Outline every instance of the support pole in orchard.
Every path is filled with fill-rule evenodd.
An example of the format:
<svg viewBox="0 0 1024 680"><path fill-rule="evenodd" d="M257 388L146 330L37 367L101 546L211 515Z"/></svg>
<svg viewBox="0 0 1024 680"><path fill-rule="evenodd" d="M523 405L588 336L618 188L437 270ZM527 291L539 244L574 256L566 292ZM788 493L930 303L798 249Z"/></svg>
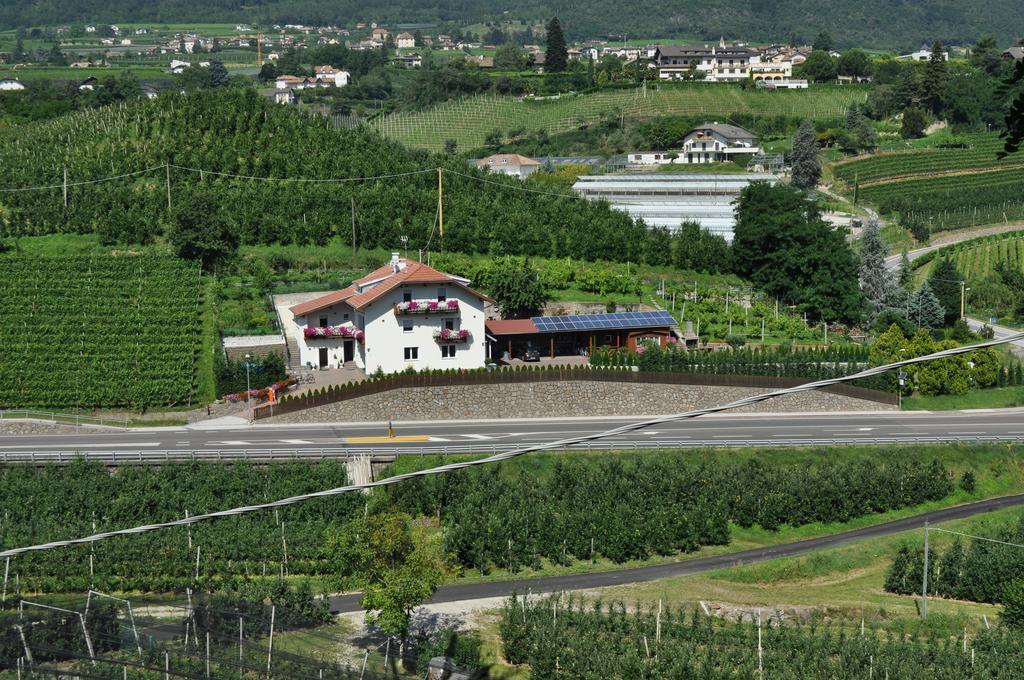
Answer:
<svg viewBox="0 0 1024 680"><path fill-rule="evenodd" d="M927 618L927 600L928 580L929 558L929 529L927 520L925 520L924 529L924 553L922 587L922 618Z"/></svg>

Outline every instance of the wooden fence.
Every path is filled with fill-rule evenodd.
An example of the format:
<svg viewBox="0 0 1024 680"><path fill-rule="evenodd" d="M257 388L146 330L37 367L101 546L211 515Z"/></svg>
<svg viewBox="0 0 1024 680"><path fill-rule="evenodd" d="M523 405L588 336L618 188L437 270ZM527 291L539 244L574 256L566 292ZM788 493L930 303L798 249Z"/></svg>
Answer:
<svg viewBox="0 0 1024 680"><path fill-rule="evenodd" d="M813 380L809 378L724 374L705 374L678 372L639 372L626 369L575 367L556 367L540 369L508 369L434 373L402 374L336 386L323 392L310 393L295 397L286 397L281 403L258 406L253 411L253 419L258 420L398 389L421 387L436 387L577 381L672 384L684 385L776 389L794 387ZM834 394L891 405L897 405L897 394L843 384L839 384L822 389Z"/></svg>

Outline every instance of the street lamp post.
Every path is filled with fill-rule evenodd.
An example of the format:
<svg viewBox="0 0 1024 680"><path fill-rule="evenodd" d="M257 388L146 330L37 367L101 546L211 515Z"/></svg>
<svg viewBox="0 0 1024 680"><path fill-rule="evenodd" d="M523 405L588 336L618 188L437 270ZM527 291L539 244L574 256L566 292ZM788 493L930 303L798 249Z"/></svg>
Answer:
<svg viewBox="0 0 1024 680"><path fill-rule="evenodd" d="M246 375L247 381L246 400L249 418L250 423L252 420L252 414L250 388L250 363L251 355L246 353L245 357Z"/></svg>

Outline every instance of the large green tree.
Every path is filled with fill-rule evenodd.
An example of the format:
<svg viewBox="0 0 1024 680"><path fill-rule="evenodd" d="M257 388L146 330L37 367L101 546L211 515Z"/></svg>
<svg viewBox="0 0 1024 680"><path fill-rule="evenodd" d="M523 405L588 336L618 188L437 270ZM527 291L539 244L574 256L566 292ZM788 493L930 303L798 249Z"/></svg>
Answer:
<svg viewBox="0 0 1024 680"><path fill-rule="evenodd" d="M857 261L846 240L844 232L836 229L821 219L819 208L801 191L791 186L754 183L743 190L739 200L733 245L734 270L769 294L797 307L818 319L829 321L856 322L860 320L862 299L858 278Z"/></svg>
<svg viewBox="0 0 1024 680"><path fill-rule="evenodd" d="M215 195L206 191L195 191L173 208L173 216L168 238L177 255L182 258L196 260L202 263L204 269L215 269L233 257L237 252L239 244L239 234L226 220Z"/></svg>
<svg viewBox="0 0 1024 680"><path fill-rule="evenodd" d="M328 534L328 550L335 564L336 573L346 587L362 588L362 605L366 612L366 621L386 633L400 638L403 652L412 611L431 597L443 578L444 568L438 545L427 536L414 534L409 516L396 512L385 512L358 519Z"/></svg>
<svg viewBox="0 0 1024 680"><path fill-rule="evenodd" d="M817 83L823 83L835 80L837 75L837 64L836 60L829 52L816 50L808 55L805 62L799 66L801 75Z"/></svg>
<svg viewBox="0 0 1024 680"><path fill-rule="evenodd" d="M487 289L497 304L503 318L507 319L528 317L538 314L548 298L548 294L535 269L521 258L507 257L496 261Z"/></svg>
<svg viewBox="0 0 1024 680"><path fill-rule="evenodd" d="M544 67L545 72L553 73L557 73L565 71L568 65L568 57L566 43L559 19L556 16L551 19L547 25L547 32L545 62Z"/></svg>
<svg viewBox="0 0 1024 680"><path fill-rule="evenodd" d="M924 98L924 102L932 114L937 116L941 114L949 83L949 71L945 56L945 50L941 42L936 41L931 48L931 54L925 68L922 80L922 87Z"/></svg>
<svg viewBox="0 0 1024 680"><path fill-rule="evenodd" d="M944 323L945 309L929 285L926 281L919 290L910 295L908 303L909 320L919 327L932 329L941 327Z"/></svg>
<svg viewBox="0 0 1024 680"><path fill-rule="evenodd" d="M842 53L838 60L837 67L837 71L839 75L861 78L872 75L872 63L870 58L867 53L859 49L852 49Z"/></svg>
<svg viewBox="0 0 1024 680"><path fill-rule="evenodd" d="M900 309L903 305L901 291L894 272L887 268L885 262L886 250L881 234L881 227L876 219L869 219L863 227L861 239L860 266L859 272L860 284L867 304L869 320L873 320L886 309Z"/></svg>
<svg viewBox="0 0 1024 680"><path fill-rule="evenodd" d="M943 325L950 326L960 317L962 286L963 277L952 261L947 258L940 258L928 279L928 284L944 311Z"/></svg>
<svg viewBox="0 0 1024 680"><path fill-rule="evenodd" d="M794 185L803 189L810 189L816 186L821 174L821 167L817 139L813 123L806 119L798 129L793 138L790 159L792 181Z"/></svg>

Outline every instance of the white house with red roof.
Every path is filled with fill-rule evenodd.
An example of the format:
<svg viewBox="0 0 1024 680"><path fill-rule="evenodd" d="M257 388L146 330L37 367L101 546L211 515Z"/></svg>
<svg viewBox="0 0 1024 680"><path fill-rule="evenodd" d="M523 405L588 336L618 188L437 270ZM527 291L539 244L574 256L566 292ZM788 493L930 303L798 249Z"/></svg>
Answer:
<svg viewBox="0 0 1024 680"><path fill-rule="evenodd" d="M419 262L410 261L393 252L391 262L342 290L329 293L290 308L299 335L296 339L302 364L322 368L355 366L370 374L380 371L386 374L404 371L410 367L418 371L429 369L468 369L484 367L486 349L484 304L491 299L469 287L469 280L439 271Z"/></svg>

